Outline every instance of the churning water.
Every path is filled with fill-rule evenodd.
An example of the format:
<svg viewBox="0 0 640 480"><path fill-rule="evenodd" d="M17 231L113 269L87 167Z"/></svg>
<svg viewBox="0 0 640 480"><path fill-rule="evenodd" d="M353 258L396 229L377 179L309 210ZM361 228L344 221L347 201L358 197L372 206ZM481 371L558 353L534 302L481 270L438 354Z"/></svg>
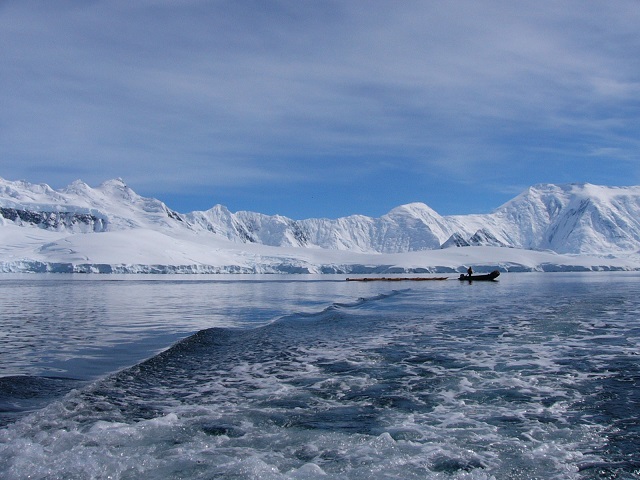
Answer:
<svg viewBox="0 0 640 480"><path fill-rule="evenodd" d="M104 478L127 479L195 478L478 479L545 479L640 478L640 277L636 274L587 274L504 274L498 282L345 282L343 277L320 276L236 277L144 277L7 276L0 279L0 478Z"/></svg>

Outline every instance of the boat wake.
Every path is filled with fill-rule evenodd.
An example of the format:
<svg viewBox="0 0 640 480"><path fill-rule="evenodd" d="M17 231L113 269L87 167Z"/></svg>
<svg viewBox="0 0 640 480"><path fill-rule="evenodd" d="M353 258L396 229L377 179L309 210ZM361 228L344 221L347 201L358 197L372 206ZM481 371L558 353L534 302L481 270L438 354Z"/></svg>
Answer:
<svg viewBox="0 0 640 480"><path fill-rule="evenodd" d="M523 305L517 313L504 307L511 294L496 303L496 288L485 301L456 305L432 292L405 290L333 305L313 314L294 314L254 329L214 328L202 330L148 360L72 392L62 399L0 431L0 477L5 478L98 478L107 474L113 478L402 478L406 479L589 478L606 463L610 472L631 472L632 465L623 459L630 437L618 443L615 461L607 451L613 444L609 426L633 419L631 411L605 397L608 392L621 392L622 383L638 378L629 356L635 346L613 337L602 338L602 349L592 347L608 329L587 320L584 302L573 304L547 302L546 311ZM582 351L592 352L587 361L578 354ZM615 340L618 355L607 348Z"/></svg>

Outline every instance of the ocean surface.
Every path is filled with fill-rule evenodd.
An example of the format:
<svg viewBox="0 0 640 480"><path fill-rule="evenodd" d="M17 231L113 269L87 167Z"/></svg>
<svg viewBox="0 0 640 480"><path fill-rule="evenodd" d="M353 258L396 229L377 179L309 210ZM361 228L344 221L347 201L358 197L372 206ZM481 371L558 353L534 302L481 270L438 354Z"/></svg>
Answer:
<svg viewBox="0 0 640 480"><path fill-rule="evenodd" d="M502 274L497 282L459 282L454 276L446 282L346 282L343 276L162 276L0 275L0 478L5 479L498 479L607 479L640 478L640 273L512 274Z"/></svg>

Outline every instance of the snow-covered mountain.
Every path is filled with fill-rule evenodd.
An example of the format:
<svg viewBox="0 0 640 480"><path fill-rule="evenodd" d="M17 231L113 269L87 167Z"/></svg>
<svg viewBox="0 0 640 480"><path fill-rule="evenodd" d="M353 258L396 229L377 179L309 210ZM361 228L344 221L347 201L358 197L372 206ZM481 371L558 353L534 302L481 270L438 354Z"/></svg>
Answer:
<svg viewBox="0 0 640 480"><path fill-rule="evenodd" d="M489 215L480 216L480 220L485 222L484 229L508 246L529 249L547 249L560 253L583 254L614 254L639 250L640 244L640 187L609 187L586 184L554 185L547 184L533 186ZM470 219L460 218L462 224L468 225Z"/></svg>
<svg viewBox="0 0 640 480"><path fill-rule="evenodd" d="M607 254L637 251L640 247L640 187L605 187L586 184L534 186L488 215L441 216L426 205L419 203L399 206L380 218L357 216L334 219L310 219L298 221L279 216L270 216L249 212L232 213L219 205L206 212L194 212L185 216L186 222L219 233L235 241L260 243L265 245L315 247L361 252L396 253L426 250L450 246L481 245L502 246L577 254Z"/></svg>
<svg viewBox="0 0 640 480"><path fill-rule="evenodd" d="M74 233L102 232L138 228L165 229L176 228L176 223L181 221L180 215L172 211L161 201L139 196L120 179L107 181L94 189L79 180L59 191L53 190L47 185L36 185L21 181L11 182L0 179L0 213L2 224L9 222L22 226L35 226L41 228Z"/></svg>
<svg viewBox="0 0 640 480"><path fill-rule="evenodd" d="M334 264L359 254L370 263L385 264L380 255L442 251L452 258L453 251L479 247L492 247L506 256L507 247L534 251L550 251L560 254L629 256L640 250L640 187L607 187L584 184L534 186L489 214L442 216L421 202L403 205L378 218L357 215L335 219L315 219L295 220L277 215L272 216L251 212L232 212L219 204L208 210L183 214L175 212L159 200L139 196L120 179L110 180L94 188L78 180L62 190L52 190L50 186L0 180L0 263L39 261L45 263L53 261L76 265L82 263L99 264L97 257L110 264L147 264L198 265L208 262L246 267L250 272L252 267L268 258L289 266L299 264L303 256L310 265L316 261L312 257L322 257ZM295 272L296 266L283 268Z"/></svg>
<svg viewBox="0 0 640 480"><path fill-rule="evenodd" d="M338 219L310 219L297 221L280 216L270 216L249 212L232 213L220 205L206 212L194 212L184 216L187 223L221 234L234 241L259 243L264 245L314 247L362 252L395 253L417 251L453 246L484 245L555 251L559 253L582 254L607 254L637 251L640 247L640 187L606 187L587 184L555 185L546 184L533 186L514 199L487 215L441 216L423 203L415 203L401 206L378 218L357 215Z"/></svg>

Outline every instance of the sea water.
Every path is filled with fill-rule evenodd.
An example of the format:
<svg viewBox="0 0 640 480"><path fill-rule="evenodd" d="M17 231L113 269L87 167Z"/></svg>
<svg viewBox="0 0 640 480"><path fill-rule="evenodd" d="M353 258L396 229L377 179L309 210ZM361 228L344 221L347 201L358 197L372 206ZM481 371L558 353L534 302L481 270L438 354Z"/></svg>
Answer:
<svg viewBox="0 0 640 480"><path fill-rule="evenodd" d="M640 274L526 274L503 274L497 282L352 282L336 276L166 276L0 276L0 479L79 479L249 478L348 479L569 479L640 478Z"/></svg>

